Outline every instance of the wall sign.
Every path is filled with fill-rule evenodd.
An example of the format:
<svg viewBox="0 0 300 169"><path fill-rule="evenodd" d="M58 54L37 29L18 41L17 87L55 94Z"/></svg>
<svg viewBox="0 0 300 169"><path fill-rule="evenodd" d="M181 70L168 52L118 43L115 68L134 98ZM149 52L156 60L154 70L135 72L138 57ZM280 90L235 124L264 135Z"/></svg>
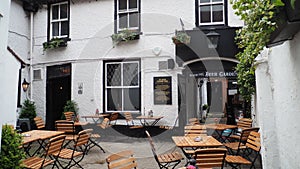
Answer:
<svg viewBox="0 0 300 169"><path fill-rule="evenodd" d="M154 77L154 104L157 105L171 105L172 103L172 77L170 76L166 77Z"/></svg>
<svg viewBox="0 0 300 169"><path fill-rule="evenodd" d="M237 72L233 71L220 71L216 72L202 72L190 74L190 77L205 77L203 78L208 77L237 77Z"/></svg>

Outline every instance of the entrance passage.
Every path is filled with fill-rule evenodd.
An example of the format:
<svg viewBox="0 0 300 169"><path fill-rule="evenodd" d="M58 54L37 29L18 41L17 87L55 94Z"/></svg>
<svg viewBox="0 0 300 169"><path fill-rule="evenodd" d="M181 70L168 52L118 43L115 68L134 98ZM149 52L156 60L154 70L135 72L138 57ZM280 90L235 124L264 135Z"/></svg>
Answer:
<svg viewBox="0 0 300 169"><path fill-rule="evenodd" d="M218 113L219 112L223 112L223 105L222 92L223 94L222 87L222 82L208 82L207 88L208 98L208 103L210 106L210 112L214 113L214 112Z"/></svg>
<svg viewBox="0 0 300 169"><path fill-rule="evenodd" d="M52 129L52 131L55 127L55 121L61 119L63 108L66 102L71 99L71 65L69 64L64 64L66 65L53 66L47 67L47 76L46 97L46 128L48 129Z"/></svg>

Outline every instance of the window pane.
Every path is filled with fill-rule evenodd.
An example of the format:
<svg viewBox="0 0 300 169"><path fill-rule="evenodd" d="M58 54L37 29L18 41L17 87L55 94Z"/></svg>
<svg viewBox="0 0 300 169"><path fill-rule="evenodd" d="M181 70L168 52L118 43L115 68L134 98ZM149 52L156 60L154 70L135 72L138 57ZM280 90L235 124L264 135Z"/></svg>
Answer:
<svg viewBox="0 0 300 169"><path fill-rule="evenodd" d="M222 22L223 20L223 5L214 5L212 6L213 14L213 22Z"/></svg>
<svg viewBox="0 0 300 169"><path fill-rule="evenodd" d="M210 0L200 0L200 3L205 3L210 2Z"/></svg>
<svg viewBox="0 0 300 169"><path fill-rule="evenodd" d="M60 19L64 19L68 17L68 8L67 4L63 4L61 5L60 6Z"/></svg>
<svg viewBox="0 0 300 169"><path fill-rule="evenodd" d="M222 2L224 0L212 0L212 2Z"/></svg>
<svg viewBox="0 0 300 169"><path fill-rule="evenodd" d="M120 14L119 17L119 27L120 29L127 28L128 27L127 22L128 24L128 14Z"/></svg>
<svg viewBox="0 0 300 169"><path fill-rule="evenodd" d="M201 6L200 9L200 22L202 23L206 23L211 21L210 17L211 18L210 6Z"/></svg>
<svg viewBox="0 0 300 169"><path fill-rule="evenodd" d="M52 25L52 36L59 36L59 22L53 22Z"/></svg>
<svg viewBox="0 0 300 169"><path fill-rule="evenodd" d="M138 27L138 13L130 13L129 16L129 27Z"/></svg>
<svg viewBox="0 0 300 169"><path fill-rule="evenodd" d="M121 86L121 71L120 64L107 64L107 86Z"/></svg>
<svg viewBox="0 0 300 169"><path fill-rule="evenodd" d="M124 89L124 110L127 111L131 111L140 110L140 93L139 88L132 88L128 89Z"/></svg>
<svg viewBox="0 0 300 169"><path fill-rule="evenodd" d="M129 9L137 8L137 0L129 0Z"/></svg>
<svg viewBox="0 0 300 169"><path fill-rule="evenodd" d="M127 9L127 0L119 0L119 10L123 10Z"/></svg>
<svg viewBox="0 0 300 169"><path fill-rule="evenodd" d="M63 21L65 22L61 22L61 36L64 35L68 35L69 30L69 26L68 21Z"/></svg>
<svg viewBox="0 0 300 169"><path fill-rule="evenodd" d="M138 78L138 63L124 63L123 66L123 86L138 86L139 79Z"/></svg>
<svg viewBox="0 0 300 169"><path fill-rule="evenodd" d="M109 111L122 110L122 89L107 89L107 110Z"/></svg>
<svg viewBox="0 0 300 169"><path fill-rule="evenodd" d="M53 5L52 8L52 20L57 19L58 19L58 8L59 10L58 5Z"/></svg>

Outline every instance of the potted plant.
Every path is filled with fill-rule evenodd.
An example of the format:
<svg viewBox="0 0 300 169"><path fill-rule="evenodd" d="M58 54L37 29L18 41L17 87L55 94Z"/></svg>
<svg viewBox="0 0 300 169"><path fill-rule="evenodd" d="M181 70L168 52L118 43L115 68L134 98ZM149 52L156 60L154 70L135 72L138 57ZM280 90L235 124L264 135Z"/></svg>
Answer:
<svg viewBox="0 0 300 169"><path fill-rule="evenodd" d="M206 118L208 111L209 106L207 104L203 104L202 106L202 110L201 113L202 111L201 116L201 122L203 122L207 119Z"/></svg>
<svg viewBox="0 0 300 169"><path fill-rule="evenodd" d="M119 42L124 41L126 42L131 40L135 40L139 38L139 34L136 30L132 30L127 29L123 30L115 34L111 35L112 40L114 45L118 44Z"/></svg>
<svg viewBox="0 0 300 169"><path fill-rule="evenodd" d="M65 118L64 112L74 112L75 117L78 119L78 109L79 111L78 105L75 101L71 100L68 100L65 105L63 109L62 116L61 115L62 119L66 119Z"/></svg>
<svg viewBox="0 0 300 169"><path fill-rule="evenodd" d="M25 153L23 149L19 147L23 146L22 145L22 136L14 130L12 126L8 125L3 125L2 130L1 148L0 155L0 168L3 169L19 169L23 168L21 165L22 162L21 162L25 157Z"/></svg>
<svg viewBox="0 0 300 169"><path fill-rule="evenodd" d="M36 108L35 103L27 99L28 100L25 100L22 106L21 111L19 117L20 118L28 118L30 121L30 127L32 128L36 127L35 126L34 118L36 117Z"/></svg>
<svg viewBox="0 0 300 169"><path fill-rule="evenodd" d="M178 31L178 33L176 30L175 36L172 37L173 43L176 44L189 44L191 39L191 38L186 32L182 31Z"/></svg>
<svg viewBox="0 0 300 169"><path fill-rule="evenodd" d="M56 38L54 38L49 41L43 43L43 47L44 51L48 49L52 49L60 47L66 47L67 45L67 40L69 39Z"/></svg>

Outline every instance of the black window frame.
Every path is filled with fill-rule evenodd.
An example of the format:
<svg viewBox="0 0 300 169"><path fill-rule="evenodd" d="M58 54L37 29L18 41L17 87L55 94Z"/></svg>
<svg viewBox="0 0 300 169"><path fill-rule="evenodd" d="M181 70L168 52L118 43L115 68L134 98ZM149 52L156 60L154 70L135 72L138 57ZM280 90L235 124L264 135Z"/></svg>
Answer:
<svg viewBox="0 0 300 169"><path fill-rule="evenodd" d="M208 24L200 24L200 8L199 4L200 0L195 0L195 26L198 27L210 27L212 26L217 27L224 26L228 26L228 0L224 0L224 12L223 10L224 16L224 23L217 24L212 23Z"/></svg>
<svg viewBox="0 0 300 169"><path fill-rule="evenodd" d="M121 31L118 27L119 25L118 22L119 24L118 15L118 1L121 1L119 0L114 0L114 8L115 6L114 11L114 33L118 33L122 31L122 29ZM137 29L133 29L127 28L125 29L133 30L135 32L139 32L137 33L141 32L141 0L137 0L138 6L137 5L138 13L138 27Z"/></svg>
<svg viewBox="0 0 300 169"><path fill-rule="evenodd" d="M51 11L51 6L56 4L63 3L67 3L67 7L68 11L67 13L68 17L67 15L68 28L68 32L66 37L58 37L59 39L63 39L64 41L64 42L72 40L70 38L70 0L57 0L55 1L50 2L52 3L47 3L48 13L47 19L48 17L47 26L47 42L52 41L50 40L54 38L51 34L51 25L52 27L51 20L51 15L52 17L51 13L52 9Z"/></svg>

